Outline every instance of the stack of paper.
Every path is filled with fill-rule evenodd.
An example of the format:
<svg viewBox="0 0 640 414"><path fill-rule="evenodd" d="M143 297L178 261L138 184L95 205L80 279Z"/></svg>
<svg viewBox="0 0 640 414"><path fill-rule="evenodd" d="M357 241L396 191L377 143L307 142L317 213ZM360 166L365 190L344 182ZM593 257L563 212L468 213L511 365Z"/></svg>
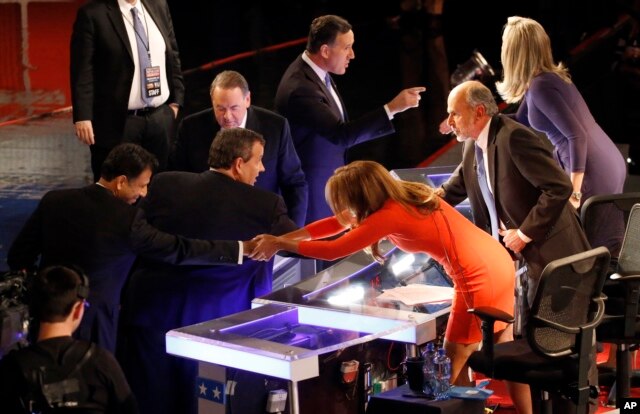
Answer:
<svg viewBox="0 0 640 414"><path fill-rule="evenodd" d="M453 300L453 289L454 288L421 284L410 284L410 285L398 287L392 289L386 290L375 299L387 301L399 301L408 306L413 306L419 304L440 302Z"/></svg>

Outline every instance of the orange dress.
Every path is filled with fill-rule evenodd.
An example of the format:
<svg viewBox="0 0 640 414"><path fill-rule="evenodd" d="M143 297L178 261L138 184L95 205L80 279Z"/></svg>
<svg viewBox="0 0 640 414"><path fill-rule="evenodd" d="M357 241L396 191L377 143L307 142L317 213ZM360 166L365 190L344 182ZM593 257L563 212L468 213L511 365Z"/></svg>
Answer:
<svg viewBox="0 0 640 414"><path fill-rule="evenodd" d="M395 200L388 200L383 207L368 217L358 226L337 239L305 241L299 242L299 254L326 260L334 260L356 252L385 237L404 251L412 253L425 252L441 264L454 282L454 298L445 336L448 341L464 344L480 342L482 338L479 319L466 311L470 307L492 306L510 314L514 314L514 298L515 268L510 256L504 247L487 233L477 227L447 203L441 200L439 209L425 216L414 209L410 212ZM332 236L344 229L334 216L309 224L306 228L314 239ZM495 332L505 329L506 323L496 322Z"/></svg>

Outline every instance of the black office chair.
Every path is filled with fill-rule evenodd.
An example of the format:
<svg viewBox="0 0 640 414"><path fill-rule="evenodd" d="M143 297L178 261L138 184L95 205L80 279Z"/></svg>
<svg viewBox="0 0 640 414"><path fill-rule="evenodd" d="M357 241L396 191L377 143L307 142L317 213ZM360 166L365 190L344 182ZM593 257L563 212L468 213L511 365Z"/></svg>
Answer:
<svg viewBox="0 0 640 414"><path fill-rule="evenodd" d="M609 248L614 264L618 257L621 246L626 224L628 220L630 212L634 204L640 203L640 192L631 192L627 193L600 195L593 196L586 200L581 207L580 212L580 217L583 229L592 247L598 247L605 244L603 239L598 235L604 231L610 231L609 236L617 237L615 243L610 240L605 247ZM612 217L615 218L616 216L622 219L617 226L612 227Z"/></svg>
<svg viewBox="0 0 640 414"><path fill-rule="evenodd" d="M602 323L597 330L597 337L599 341L617 344L616 357L616 380L608 401L613 402L630 396L631 368L630 351L629 346L640 343L640 319L639 315L640 285L640 204L635 204L631 210L628 221L620 254L617 265L617 272L611 276L611 282L619 285L619 290L622 294L622 304L618 303L621 297L611 298L615 306L606 305L605 314Z"/></svg>
<svg viewBox="0 0 640 414"><path fill-rule="evenodd" d="M469 367L491 378L529 384L542 392L542 413L551 413L550 393L559 393L570 399L577 407L579 413L585 412L590 397L597 397L598 390L590 386L588 378L595 327L599 324L604 314L604 302L601 292L610 258L608 250L602 246L588 251L553 261L546 266L541 275L539 284L526 328L526 338L493 345L493 327L495 321L513 322L512 316L493 308L485 307L468 310L482 319L483 342L482 350L472 353L469 359Z"/></svg>

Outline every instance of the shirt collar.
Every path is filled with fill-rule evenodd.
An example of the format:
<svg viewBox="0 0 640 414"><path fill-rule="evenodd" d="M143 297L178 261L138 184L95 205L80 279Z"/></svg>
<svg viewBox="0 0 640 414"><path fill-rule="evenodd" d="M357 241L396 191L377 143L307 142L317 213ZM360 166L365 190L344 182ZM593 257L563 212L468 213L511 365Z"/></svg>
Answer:
<svg viewBox="0 0 640 414"><path fill-rule="evenodd" d="M143 10L143 6L141 0L137 0L135 4L133 5L129 3L125 0L117 0L120 9L122 13L129 17L131 16L131 9L135 7L136 8L140 11Z"/></svg>
<svg viewBox="0 0 640 414"><path fill-rule="evenodd" d="M488 142L488 138L491 121L491 117L489 120L483 128L480 133L476 142L476 145L481 148L483 152L487 151Z"/></svg>
<svg viewBox="0 0 640 414"><path fill-rule="evenodd" d="M246 125L248 117L249 108L247 108L247 111L246 111L242 121L241 122L238 126L238 128L246 128ZM226 128L222 128L224 127L220 126L221 129L228 129ZM214 113L214 117L215 119L215 115ZM217 119L216 122L217 124Z"/></svg>
<svg viewBox="0 0 640 414"><path fill-rule="evenodd" d="M324 84L327 71L326 71L321 68L314 62L311 59L308 55L306 51L302 53L302 58L312 69L317 75L322 83Z"/></svg>

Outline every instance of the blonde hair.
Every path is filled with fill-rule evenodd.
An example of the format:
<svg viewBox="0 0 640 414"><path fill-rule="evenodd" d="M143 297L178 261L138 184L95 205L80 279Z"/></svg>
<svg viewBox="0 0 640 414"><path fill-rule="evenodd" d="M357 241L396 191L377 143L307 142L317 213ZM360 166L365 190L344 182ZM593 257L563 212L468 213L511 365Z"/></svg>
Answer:
<svg viewBox="0 0 640 414"><path fill-rule="evenodd" d="M506 103L515 103L520 101L528 89L533 78L538 75L545 72L551 72L556 74L566 82L571 83L570 75L567 69L562 63L556 64L553 59L550 39L542 26L533 19L517 16L508 17L507 23L504 28L502 39L501 58L503 69L503 80L496 83L497 90Z"/></svg>
<svg viewBox="0 0 640 414"><path fill-rule="evenodd" d="M355 217L356 226L382 207L387 200L392 199L404 206L409 212L413 212L415 207L421 215L428 215L439 207L439 198L431 187L424 184L397 180L379 163L372 161L356 161L337 169L328 181L326 187L326 193L327 201L333 212L344 225L350 225L344 221L343 211L348 211ZM383 257L380 253L377 241L370 246L370 252L376 260L383 261Z"/></svg>

